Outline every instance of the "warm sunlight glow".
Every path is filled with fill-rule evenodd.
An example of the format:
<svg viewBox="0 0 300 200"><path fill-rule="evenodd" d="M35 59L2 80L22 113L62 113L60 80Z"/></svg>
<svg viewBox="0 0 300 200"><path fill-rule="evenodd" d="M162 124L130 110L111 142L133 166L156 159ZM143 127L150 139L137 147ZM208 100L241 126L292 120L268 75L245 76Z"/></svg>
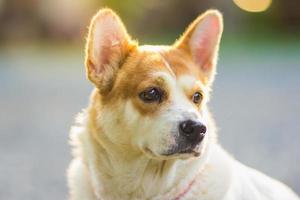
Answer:
<svg viewBox="0 0 300 200"><path fill-rule="evenodd" d="M233 0L236 5L243 10L250 12L262 12L268 9L270 6L272 2L272 0Z"/></svg>

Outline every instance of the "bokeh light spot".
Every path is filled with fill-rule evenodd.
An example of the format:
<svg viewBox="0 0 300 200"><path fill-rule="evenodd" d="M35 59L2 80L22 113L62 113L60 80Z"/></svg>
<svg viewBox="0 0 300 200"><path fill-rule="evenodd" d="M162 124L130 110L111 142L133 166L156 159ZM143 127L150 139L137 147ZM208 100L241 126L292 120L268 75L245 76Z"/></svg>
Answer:
<svg viewBox="0 0 300 200"><path fill-rule="evenodd" d="M243 10L250 12L262 12L268 9L270 6L272 2L272 0L233 0L236 5Z"/></svg>

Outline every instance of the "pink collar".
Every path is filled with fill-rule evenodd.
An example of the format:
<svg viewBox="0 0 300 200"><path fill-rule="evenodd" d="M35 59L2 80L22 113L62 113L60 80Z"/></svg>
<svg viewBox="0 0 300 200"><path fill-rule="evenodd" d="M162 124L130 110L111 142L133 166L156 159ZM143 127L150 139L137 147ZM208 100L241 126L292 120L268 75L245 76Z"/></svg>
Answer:
<svg viewBox="0 0 300 200"><path fill-rule="evenodd" d="M194 178L183 191L176 196L173 200L179 200L183 197L189 192L196 180L196 178Z"/></svg>

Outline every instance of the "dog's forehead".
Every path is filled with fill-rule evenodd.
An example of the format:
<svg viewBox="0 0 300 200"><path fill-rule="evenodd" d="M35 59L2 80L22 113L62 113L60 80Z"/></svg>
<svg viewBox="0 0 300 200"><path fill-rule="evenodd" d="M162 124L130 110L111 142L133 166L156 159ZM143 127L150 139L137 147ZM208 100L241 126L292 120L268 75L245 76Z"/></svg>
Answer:
<svg viewBox="0 0 300 200"><path fill-rule="evenodd" d="M184 84L182 83L191 84L199 79L199 72L189 56L183 52L170 46L159 46L145 45L138 48L138 53L143 55L141 59L137 68L147 74L156 76L160 76L167 79L173 79L178 82Z"/></svg>

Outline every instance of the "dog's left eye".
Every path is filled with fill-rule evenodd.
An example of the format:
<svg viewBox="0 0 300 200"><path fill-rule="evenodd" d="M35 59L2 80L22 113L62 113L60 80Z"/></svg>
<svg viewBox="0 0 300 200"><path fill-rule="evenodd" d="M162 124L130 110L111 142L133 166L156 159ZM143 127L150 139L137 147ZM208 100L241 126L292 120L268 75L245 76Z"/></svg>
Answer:
<svg viewBox="0 0 300 200"><path fill-rule="evenodd" d="M151 88L147 89L139 94L140 100L141 98L144 102L148 103L157 102L161 102L163 94L162 90L158 88Z"/></svg>
<svg viewBox="0 0 300 200"><path fill-rule="evenodd" d="M195 104L199 104L201 101L203 97L201 93L200 92L196 92L196 94L195 92L192 99Z"/></svg>

